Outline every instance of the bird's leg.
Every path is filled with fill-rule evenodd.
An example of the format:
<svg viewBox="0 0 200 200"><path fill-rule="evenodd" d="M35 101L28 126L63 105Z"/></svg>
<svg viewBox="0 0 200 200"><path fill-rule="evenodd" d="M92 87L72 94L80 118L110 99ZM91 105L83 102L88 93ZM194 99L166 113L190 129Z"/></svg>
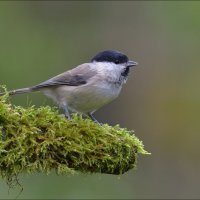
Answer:
<svg viewBox="0 0 200 200"><path fill-rule="evenodd" d="M98 124L101 125L95 118L91 113L88 113L88 115L92 120L93 121Z"/></svg>
<svg viewBox="0 0 200 200"><path fill-rule="evenodd" d="M65 103L65 105L63 105L64 114L67 119L71 119L70 113L68 109L68 107Z"/></svg>

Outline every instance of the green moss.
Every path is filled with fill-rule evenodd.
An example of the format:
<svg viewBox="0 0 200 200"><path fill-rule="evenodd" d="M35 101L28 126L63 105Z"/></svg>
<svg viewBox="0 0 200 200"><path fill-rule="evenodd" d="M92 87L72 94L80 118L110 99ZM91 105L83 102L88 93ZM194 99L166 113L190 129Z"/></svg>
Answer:
<svg viewBox="0 0 200 200"><path fill-rule="evenodd" d="M136 166L137 154L147 154L143 147L142 143L132 132L118 126L112 127L106 124L101 126L93 122L89 119L84 119L80 116L74 114L72 120L67 120L64 116L59 114L57 110L48 106L36 108L34 106L26 108L11 105L8 101L8 95L0 96L0 176L8 181L14 179L20 173L30 173L39 172L50 173L53 169L59 174L72 174L76 172L95 173L122 174Z"/></svg>

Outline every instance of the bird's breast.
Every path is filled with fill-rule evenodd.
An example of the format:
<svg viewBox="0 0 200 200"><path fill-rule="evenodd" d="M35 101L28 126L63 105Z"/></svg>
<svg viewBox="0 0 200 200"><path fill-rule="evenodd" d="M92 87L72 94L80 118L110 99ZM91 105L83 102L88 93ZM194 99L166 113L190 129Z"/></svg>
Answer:
<svg viewBox="0 0 200 200"><path fill-rule="evenodd" d="M66 102L71 110L83 113L93 112L112 101L113 100L119 95L121 88L122 87L117 86L117 85L105 82L98 83L82 85L84 86L73 87L67 86L62 86L57 89L57 93L59 97L58 102Z"/></svg>

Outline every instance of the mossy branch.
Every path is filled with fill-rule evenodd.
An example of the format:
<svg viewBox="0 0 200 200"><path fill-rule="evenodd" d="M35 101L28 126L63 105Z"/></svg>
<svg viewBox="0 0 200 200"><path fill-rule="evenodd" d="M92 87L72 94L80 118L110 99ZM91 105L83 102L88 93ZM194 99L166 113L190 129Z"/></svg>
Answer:
<svg viewBox="0 0 200 200"><path fill-rule="evenodd" d="M76 171L93 173L95 172L113 174L122 174L136 166L137 154L147 154L143 147L142 143L132 132L118 126L112 127L106 124L101 126L93 122L89 119L84 119L80 116L74 114L72 120L67 120L64 116L59 114L57 110L48 106L36 108L34 106L26 108L11 105L8 100L8 95L0 96L0 176L7 180L11 180L20 173L26 173L43 172L48 173L53 169L59 174L74 174Z"/></svg>

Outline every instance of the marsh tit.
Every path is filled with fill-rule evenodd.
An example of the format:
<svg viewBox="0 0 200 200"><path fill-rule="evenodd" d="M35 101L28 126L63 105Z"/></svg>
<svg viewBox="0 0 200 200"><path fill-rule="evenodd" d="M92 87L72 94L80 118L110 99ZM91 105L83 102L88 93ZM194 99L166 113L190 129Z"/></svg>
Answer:
<svg viewBox="0 0 200 200"><path fill-rule="evenodd" d="M138 65L133 61L129 60L127 56L120 52L112 50L108 50L99 53L92 58L90 62L82 64L71 70L65 72L37 85L30 87L19 89L14 90L9 92L9 95L12 95L26 93L39 91L43 93L54 100L64 111L65 116L70 120L70 112L77 112L89 116L93 121L97 122L93 115L94 112L106 104L107 104L117 98L121 90L122 86L126 81L129 73L130 67Z"/></svg>

